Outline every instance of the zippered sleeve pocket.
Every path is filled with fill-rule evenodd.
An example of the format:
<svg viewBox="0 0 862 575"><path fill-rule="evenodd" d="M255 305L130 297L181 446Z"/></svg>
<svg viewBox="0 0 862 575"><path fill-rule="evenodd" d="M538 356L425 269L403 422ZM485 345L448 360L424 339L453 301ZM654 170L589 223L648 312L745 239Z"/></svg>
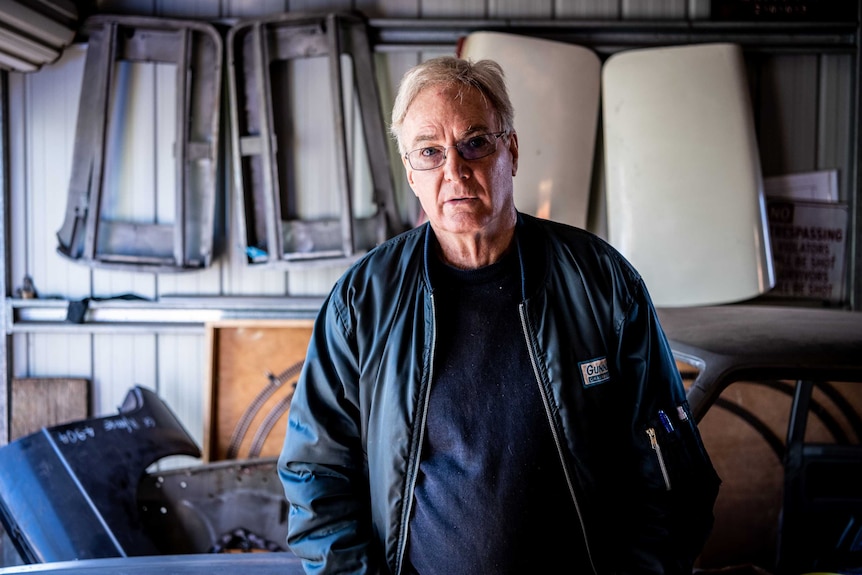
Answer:
<svg viewBox="0 0 862 575"><path fill-rule="evenodd" d="M690 483L698 477L702 477L705 470L711 472L711 464L695 429L688 410L685 405L677 405L665 410L659 409L647 423L645 433L651 453L651 465L655 470L656 484L659 476L666 492Z"/></svg>

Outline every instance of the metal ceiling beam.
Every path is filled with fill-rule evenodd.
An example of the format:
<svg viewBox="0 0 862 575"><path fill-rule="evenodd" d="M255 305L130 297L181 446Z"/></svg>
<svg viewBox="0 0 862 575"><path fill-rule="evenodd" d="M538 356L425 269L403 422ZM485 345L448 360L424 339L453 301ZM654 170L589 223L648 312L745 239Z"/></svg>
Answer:
<svg viewBox="0 0 862 575"><path fill-rule="evenodd" d="M718 42L738 43L748 50L836 53L854 53L858 39L857 22L761 22L659 21L525 20L519 19L370 19L369 26L372 43L377 51L387 52L391 51L432 49L456 45L462 37L477 31L492 31L526 35L557 41L575 43L594 48L600 53L609 54L619 50L641 47Z"/></svg>

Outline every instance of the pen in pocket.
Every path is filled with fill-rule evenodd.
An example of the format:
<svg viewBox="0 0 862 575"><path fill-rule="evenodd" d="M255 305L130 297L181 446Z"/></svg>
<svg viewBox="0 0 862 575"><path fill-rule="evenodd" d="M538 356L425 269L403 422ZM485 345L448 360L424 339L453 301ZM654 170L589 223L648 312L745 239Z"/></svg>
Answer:
<svg viewBox="0 0 862 575"><path fill-rule="evenodd" d="M669 433L673 431L673 426L669 418L663 410L658 410L658 415L661 422L665 430L665 431Z"/></svg>

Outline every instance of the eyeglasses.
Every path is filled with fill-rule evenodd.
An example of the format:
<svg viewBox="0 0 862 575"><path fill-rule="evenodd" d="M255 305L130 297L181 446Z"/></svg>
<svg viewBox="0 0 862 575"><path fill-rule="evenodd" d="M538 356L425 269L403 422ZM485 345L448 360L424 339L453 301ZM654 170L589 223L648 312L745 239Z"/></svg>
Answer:
<svg viewBox="0 0 862 575"><path fill-rule="evenodd" d="M434 169L443 165L447 158L447 150L454 147L462 159L471 161L486 157L496 152L497 140L501 137L507 135L506 131L475 135L460 141L451 146L434 146L419 148L406 153L405 157L413 169L421 171Z"/></svg>

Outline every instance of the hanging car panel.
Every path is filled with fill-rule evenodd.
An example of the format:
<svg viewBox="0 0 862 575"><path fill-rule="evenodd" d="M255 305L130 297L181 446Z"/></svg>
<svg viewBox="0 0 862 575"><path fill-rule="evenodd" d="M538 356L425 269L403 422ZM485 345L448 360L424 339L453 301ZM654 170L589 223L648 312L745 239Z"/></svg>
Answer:
<svg viewBox="0 0 862 575"><path fill-rule="evenodd" d="M95 267L162 272L193 270L208 267L213 260L218 203L217 183L220 92L223 56L221 36L213 26L197 21L115 16L92 16L85 21L82 33L89 37L65 220L57 234L61 256Z"/></svg>
<svg viewBox="0 0 862 575"><path fill-rule="evenodd" d="M405 228L396 210L387 141L365 21L357 15L288 13L239 23L229 31L227 41L233 169L238 201L240 236L249 264L316 264L349 261Z"/></svg>

